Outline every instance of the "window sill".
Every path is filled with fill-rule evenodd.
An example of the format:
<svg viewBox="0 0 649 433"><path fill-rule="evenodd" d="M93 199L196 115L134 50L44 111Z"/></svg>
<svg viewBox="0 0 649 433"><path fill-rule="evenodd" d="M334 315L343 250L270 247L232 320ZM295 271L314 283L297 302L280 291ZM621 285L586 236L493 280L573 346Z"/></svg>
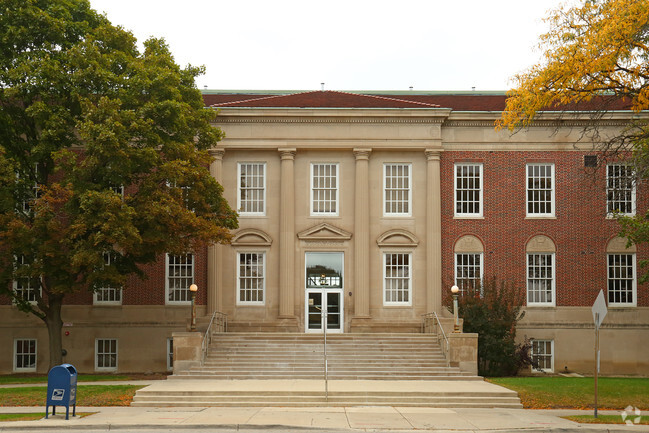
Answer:
<svg viewBox="0 0 649 433"><path fill-rule="evenodd" d="M527 220L550 220L557 219L557 217L553 215L544 216L542 215L537 216L535 215L529 216L531 215L528 215L524 218Z"/></svg>
<svg viewBox="0 0 649 433"><path fill-rule="evenodd" d="M484 216L480 215L473 216L469 215L454 215L453 219L462 219L477 220L481 220L485 219Z"/></svg>

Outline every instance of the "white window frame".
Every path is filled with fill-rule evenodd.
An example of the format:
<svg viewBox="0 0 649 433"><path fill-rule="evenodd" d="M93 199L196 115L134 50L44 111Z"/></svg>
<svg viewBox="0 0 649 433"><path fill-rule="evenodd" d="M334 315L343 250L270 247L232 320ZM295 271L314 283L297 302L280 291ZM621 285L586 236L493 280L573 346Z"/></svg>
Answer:
<svg viewBox="0 0 649 433"><path fill-rule="evenodd" d="M384 306L396 306L401 307L412 306L413 280L413 255L411 251L382 251L383 289L382 294ZM407 267L408 273L407 277L388 277L387 267L387 255L402 255L408 257L408 263ZM388 278L389 278L393 281L401 280L407 282L408 287L406 291L396 288L397 297L399 291L407 294L407 301L400 301L388 300Z"/></svg>
<svg viewBox="0 0 649 433"><path fill-rule="evenodd" d="M166 351L167 367L167 371L173 371L173 339L174 338L170 337L166 339Z"/></svg>
<svg viewBox="0 0 649 433"><path fill-rule="evenodd" d="M312 162L310 165L310 216L338 216L340 209L339 193L340 187L340 170L339 163L327 162ZM335 187L326 187L316 188L315 185L316 178L314 176L314 166L326 166L335 167L336 172L334 177L335 183ZM316 211L315 203L316 193L315 189L329 191L333 191L334 197L333 202L335 206L335 211Z"/></svg>
<svg viewBox="0 0 649 433"><path fill-rule="evenodd" d="M13 292L15 297L18 298L18 291L22 292L23 298L25 293L29 294L28 298L34 298L32 299L27 299L28 303L35 304L37 301L35 295L35 289L36 288L32 287L31 277L20 277L22 278L13 280ZM14 264L21 266L29 266L29 264L25 264L25 258L23 254L19 256L14 256ZM27 287L18 287L19 282L27 284ZM41 296L42 296L42 287L39 285L38 289Z"/></svg>
<svg viewBox="0 0 649 433"><path fill-rule="evenodd" d="M408 217L412 216L412 163L407 163L391 162L383 164L383 215L389 217ZM402 172L407 171L406 175L388 175L388 171L389 167ZM396 205L397 208L406 209L406 211L392 211L387 208ZM393 201L389 196L391 192L395 193L401 197ZM401 180L401 185L398 184Z"/></svg>
<svg viewBox="0 0 649 433"><path fill-rule="evenodd" d="M117 371L119 363L119 348L118 339L110 338L95 338L95 371ZM99 367L99 356L107 356L109 357L114 354L115 358L115 364L113 367L112 365L107 367L105 366ZM100 352L99 349L100 341L105 342L114 342L115 346L115 352Z"/></svg>
<svg viewBox="0 0 649 433"><path fill-rule="evenodd" d="M616 215L633 216L636 214L636 189L633 174L633 169L629 164L619 163L607 164L606 171L606 187L607 197L606 201L607 213L607 217L611 218ZM617 212L615 208L618 203L623 203L630 208L630 212ZM612 176L610 172L618 167L618 174L623 169L628 170L626 177L622 176ZM631 181L630 189L627 185L623 187L621 183ZM629 194L629 198L620 199L620 196Z"/></svg>
<svg viewBox="0 0 649 433"><path fill-rule="evenodd" d="M98 305L121 305L122 303L123 295L122 288L106 287L101 287L94 291L93 296L93 304ZM112 263L112 255L106 251L103 256L104 258L104 265L109 267ZM110 298L114 298L111 300L103 300L99 298L100 293L106 295Z"/></svg>
<svg viewBox="0 0 649 433"><path fill-rule="evenodd" d="M27 338L14 338L13 363L13 372L37 372L38 352L38 343L37 339ZM34 360L33 367L19 367L18 364L19 364L18 359L19 356L24 357L29 357L33 356ZM19 341L23 342L34 343L34 352L23 352L19 353L18 350Z"/></svg>
<svg viewBox="0 0 649 433"><path fill-rule="evenodd" d="M483 217L483 163L454 163L454 216L462 218L479 218ZM479 186L478 188L464 188L459 181L460 176L457 170L463 167L470 167L479 169L479 176L465 176L467 177L462 176L462 179L477 179ZM478 206L478 212L462 212L458 210L458 205L462 203L471 204ZM462 190L468 193L474 192L473 193L478 195L478 200L460 200L458 196Z"/></svg>
<svg viewBox="0 0 649 433"><path fill-rule="evenodd" d="M455 284L460 290L460 294L463 295L466 293L467 289L464 284L464 282L471 281L477 281L480 286L483 280L484 268L484 254L481 252L455 252L454 255L455 280ZM460 279L458 273L460 266L459 261L458 263L459 256L477 256L479 259L479 263L476 267L475 261L473 265L462 264L463 268L479 268L479 278Z"/></svg>
<svg viewBox="0 0 649 433"><path fill-rule="evenodd" d="M41 191L41 187L37 180L35 180L33 186L31 186L32 193L30 198L22 201L21 207L20 211L24 214L28 215L33 212L33 203L40 197ZM34 173L38 179L39 163L37 161L34 165ZM19 180L20 176L18 172L15 177Z"/></svg>
<svg viewBox="0 0 649 433"><path fill-rule="evenodd" d="M543 373L541 372L550 373L554 372L554 340L542 339L531 339L530 356L534 361L534 357L542 357L546 359L549 358L550 362L550 368L543 367L536 368L532 367L532 372ZM548 342L550 343L550 354L545 353L545 347ZM534 350L540 348L541 344L538 343L542 343L544 349L543 353L538 353Z"/></svg>
<svg viewBox="0 0 649 433"><path fill-rule="evenodd" d="M637 307L637 272L636 253L607 253L606 263L607 269L607 291L608 307ZM630 260L631 270L633 274L631 278L611 278L612 274L611 263L611 256L627 256ZM630 281L631 287L632 302L619 302L611 301L611 297L612 293L611 288L611 284L613 280L626 281Z"/></svg>
<svg viewBox="0 0 649 433"><path fill-rule="evenodd" d="M266 284L266 271L267 255L265 251L247 251L241 250L236 252L236 268L236 305L265 305L266 293L265 294ZM263 261L261 265L261 270L262 274L261 277L257 276L248 276L240 274L242 269L240 261L242 255L247 255L250 254L254 254L262 257ZM261 295L262 299L261 300L253 301L241 300L242 290L248 290L242 287L242 279L247 279L261 279L262 283Z"/></svg>
<svg viewBox="0 0 649 433"><path fill-rule="evenodd" d="M177 266L180 268L190 266L191 270L191 278L185 275L179 276L171 275L170 270L170 257L181 257L172 255L167 253L165 256L165 303L168 305L187 305L191 304L191 295L189 290L189 286L194 283L195 277L195 266L196 256L191 253L184 255L192 257L191 265L183 264L173 264L173 266ZM170 300L170 295L173 290L179 290L186 291L186 300ZM189 278L190 280L189 284L186 284L186 287L175 287L177 284L173 284L174 287L170 284L171 280L179 280L186 279Z"/></svg>
<svg viewBox="0 0 649 433"><path fill-rule="evenodd" d="M555 201L556 184L555 177L555 163L527 163L525 169L526 193L525 208L527 217L555 217L556 202ZM535 191L548 191L548 189L534 188L530 189L530 181L535 178L540 178L540 176L530 176L530 169L533 167L550 167L551 172L549 178L551 183L549 204L551 208L551 212L538 212L530 211L530 205L534 203L548 203L544 200L530 200L530 196Z"/></svg>
<svg viewBox="0 0 649 433"><path fill-rule="evenodd" d="M267 168L266 162L246 161L237 163L237 207L240 216L266 216L266 190ZM246 187L242 186L242 166L251 166L249 167L256 166L261 167L262 173L260 174L262 186ZM242 194L248 189L261 195L261 199L255 199L262 202L260 204L261 210L259 211L249 211L242 208L244 204L245 200L242 200Z"/></svg>
<svg viewBox="0 0 649 433"><path fill-rule="evenodd" d="M549 252L528 252L526 255L526 301L527 306L556 306L556 254ZM530 260L531 256L549 256L551 259L551 278L543 277L538 277L532 278L530 273L534 270L530 265ZM530 295L536 295L540 298L545 295L545 291L537 290L536 289L532 290L531 283L533 281L544 281L550 279L551 289L551 301L540 301L530 300ZM535 266L540 269L547 268L547 260L544 266Z"/></svg>

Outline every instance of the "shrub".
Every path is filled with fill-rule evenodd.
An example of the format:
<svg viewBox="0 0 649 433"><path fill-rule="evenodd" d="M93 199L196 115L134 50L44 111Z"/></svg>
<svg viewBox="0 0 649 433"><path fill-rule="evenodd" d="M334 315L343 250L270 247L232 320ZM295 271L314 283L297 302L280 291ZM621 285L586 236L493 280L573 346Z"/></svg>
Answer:
<svg viewBox="0 0 649 433"><path fill-rule="evenodd" d="M485 281L480 285L465 285L464 293L458 297L458 314L464 320L463 331L470 333L478 333L478 373L483 376L507 376L514 375L523 367L531 364L530 354L530 343L527 339L523 344L516 344L515 340L517 323L525 315L521 310L525 297L525 292L513 284L498 280L495 277ZM453 311L452 298L448 295L446 304L451 312Z"/></svg>

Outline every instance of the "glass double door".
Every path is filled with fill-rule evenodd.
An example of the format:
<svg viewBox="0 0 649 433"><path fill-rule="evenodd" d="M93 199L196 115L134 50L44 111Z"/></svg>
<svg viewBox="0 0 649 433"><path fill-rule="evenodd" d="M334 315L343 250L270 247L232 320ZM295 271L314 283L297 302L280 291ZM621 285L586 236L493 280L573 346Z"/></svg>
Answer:
<svg viewBox="0 0 649 433"><path fill-rule="evenodd" d="M344 257L343 252L306 252L305 257L306 266L305 279L305 331L313 333L321 333L325 331L333 333L343 333L344 325L343 269Z"/></svg>
<svg viewBox="0 0 649 433"><path fill-rule="evenodd" d="M343 330L343 307L342 302L343 298L341 290L331 289L326 289L314 290L307 290L307 315L306 332L322 332L326 329L327 333L341 333Z"/></svg>

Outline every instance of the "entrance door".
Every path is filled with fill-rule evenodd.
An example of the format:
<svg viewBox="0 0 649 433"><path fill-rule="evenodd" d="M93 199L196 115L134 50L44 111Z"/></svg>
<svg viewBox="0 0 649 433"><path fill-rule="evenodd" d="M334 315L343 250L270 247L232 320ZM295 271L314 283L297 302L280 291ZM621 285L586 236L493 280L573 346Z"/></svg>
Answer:
<svg viewBox="0 0 649 433"><path fill-rule="evenodd" d="M305 324L305 332L321 333L326 329L328 333L342 333L344 328L343 305L343 253L337 252L310 252L306 254L306 261Z"/></svg>

